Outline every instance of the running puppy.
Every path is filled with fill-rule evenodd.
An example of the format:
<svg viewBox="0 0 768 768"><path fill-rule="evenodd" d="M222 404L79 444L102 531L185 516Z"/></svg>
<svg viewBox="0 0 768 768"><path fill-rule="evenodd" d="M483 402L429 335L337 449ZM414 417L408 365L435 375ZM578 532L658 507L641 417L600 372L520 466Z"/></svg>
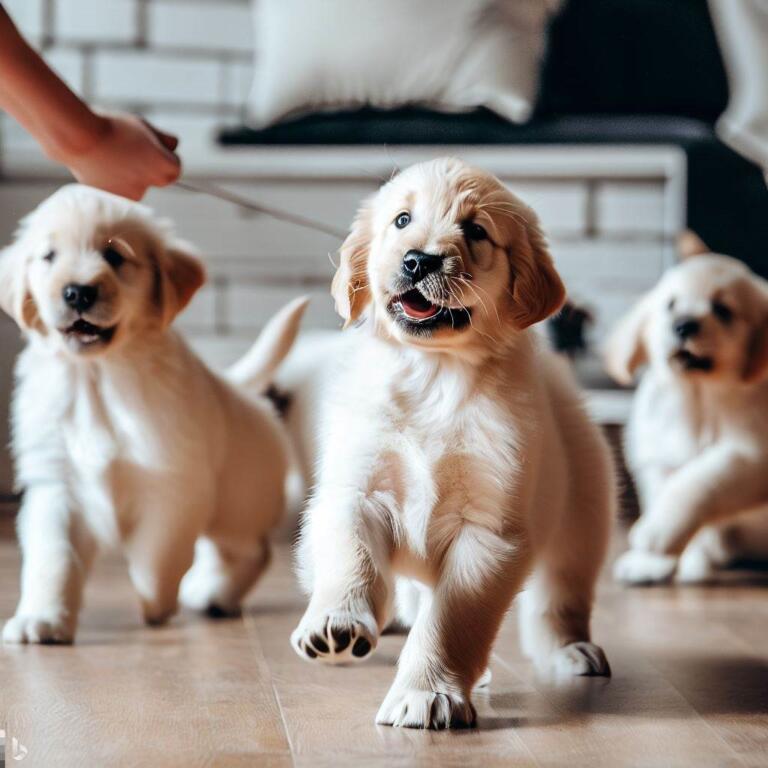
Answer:
<svg viewBox="0 0 768 768"><path fill-rule="evenodd" d="M535 214L492 176L450 157L414 166L395 177L364 203L343 248L332 290L340 316L359 327L342 334L330 388L322 387L317 485L306 512L299 553L302 581L312 596L305 614L292 636L293 647L304 659L336 663L365 658L375 647L381 630L394 616L411 628L394 682L376 717L379 724L425 728L472 725L476 719L470 693L485 671L499 625L512 600L522 588L521 633L524 650L543 669L557 675L608 675L609 667L602 650L590 642L590 617L595 581L605 553L614 501L614 478L608 450L598 430L588 420L566 367L545 350L528 327L558 310L565 296Z"/></svg>
<svg viewBox="0 0 768 768"><path fill-rule="evenodd" d="M628 583L655 583L672 579L696 583L714 578L718 569L742 557L768 560L768 284L735 259L712 253L690 232L681 241L685 260L665 274L658 285L633 308L608 340L606 360L608 371L622 384L630 384L637 367L647 366L638 386L626 434L626 456L641 495L642 515L629 534L630 550L619 558L614 567L615 578Z"/></svg>
<svg viewBox="0 0 768 768"><path fill-rule="evenodd" d="M265 399L241 395L232 385L211 373L169 326L204 282L203 266L147 208L94 189L72 184L59 190L23 221L15 242L0 256L0 306L16 320L29 342L18 360L13 413L13 442L18 482L26 490L17 528L23 554L21 597L15 616L6 623L2 638L11 643L71 642L74 638L85 578L98 548L119 543L124 550L147 624L163 624L176 610L180 581L195 560L182 585L182 600L196 609L234 613L268 561L268 534L282 513L286 452L280 427ZM249 356L262 389L294 338L304 302L296 302L280 314Z"/></svg>

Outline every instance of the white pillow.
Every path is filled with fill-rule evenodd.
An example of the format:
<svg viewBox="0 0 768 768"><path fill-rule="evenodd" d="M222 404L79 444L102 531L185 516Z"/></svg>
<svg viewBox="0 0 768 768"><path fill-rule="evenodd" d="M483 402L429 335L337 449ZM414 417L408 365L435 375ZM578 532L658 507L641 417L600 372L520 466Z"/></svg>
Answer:
<svg viewBox="0 0 768 768"><path fill-rule="evenodd" d="M403 105L417 105L448 112L467 111L483 106L516 123L529 118L537 89L539 67L544 48L546 21L561 0L255 0L255 70L250 102L250 119L259 128L296 114L370 106L388 109Z"/></svg>

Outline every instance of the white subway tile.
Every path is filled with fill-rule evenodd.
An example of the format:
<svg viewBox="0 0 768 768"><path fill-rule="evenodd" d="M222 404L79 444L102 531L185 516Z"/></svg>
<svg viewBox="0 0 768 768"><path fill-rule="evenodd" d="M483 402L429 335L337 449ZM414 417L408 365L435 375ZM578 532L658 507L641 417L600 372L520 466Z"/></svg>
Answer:
<svg viewBox="0 0 768 768"><path fill-rule="evenodd" d="M226 327L238 333L246 331L257 332L283 306L296 297L309 294L311 300L302 322L302 329L330 329L339 328L342 322L335 311L329 288L324 286L307 287L300 285L263 285L256 282L240 281L229 286L224 299Z"/></svg>
<svg viewBox="0 0 768 768"><path fill-rule="evenodd" d="M253 77L253 65L249 62L231 62L225 65L224 76L224 89L223 100L227 105L237 107L242 107L246 102L251 89Z"/></svg>
<svg viewBox="0 0 768 768"><path fill-rule="evenodd" d="M330 257L337 252L342 239L272 219L265 215L250 214L227 202L180 190L169 189L151 192L148 198L150 204L165 215L176 220L179 231L204 251L212 260L236 259L245 265L252 264L260 270L269 269L269 274L296 275L298 270L314 277L323 278L332 273ZM311 218L346 232L362 199L375 190L377 183L373 178L370 182L293 180L255 183L223 182L219 185L253 201Z"/></svg>
<svg viewBox="0 0 768 768"><path fill-rule="evenodd" d="M232 4L219 2L195 3L166 1L149 3L148 40L152 46L168 46L188 48L219 49L230 51L250 51L252 47L252 17L250 5Z"/></svg>
<svg viewBox="0 0 768 768"><path fill-rule="evenodd" d="M665 232L665 202L664 187L661 181L657 183L650 182L640 183L626 182L605 182L600 184L595 192L595 202L596 224L598 231L609 234L623 233L630 234L661 234Z"/></svg>
<svg viewBox="0 0 768 768"><path fill-rule="evenodd" d="M19 220L34 209L40 203L56 190L59 185L55 183L6 183L0 183L0 247L5 246L10 240Z"/></svg>
<svg viewBox="0 0 768 768"><path fill-rule="evenodd" d="M191 331L198 332L202 331L213 332L216 327L216 298L217 286L209 284L199 290L188 306L176 320L177 327Z"/></svg>
<svg viewBox="0 0 768 768"><path fill-rule="evenodd" d="M585 183L570 181L539 181L504 179L505 183L511 191L519 197L535 211L541 220L545 233L550 236L559 235L577 235L585 232L588 194L588 188Z"/></svg>
<svg viewBox="0 0 768 768"><path fill-rule="evenodd" d="M137 36L137 27L138 13L136 0L55 0L54 35L58 39L104 43L109 42L120 42L125 43L134 41Z"/></svg>
<svg viewBox="0 0 768 768"><path fill-rule="evenodd" d="M610 240L596 239L576 241L552 241L551 251L559 272L566 281L588 281L604 290L610 290L610 286L629 285L638 285L642 287L649 287L655 283L663 272L665 264L665 251L664 244L660 242L632 242L615 238Z"/></svg>
<svg viewBox="0 0 768 768"><path fill-rule="evenodd" d="M0 113L0 147L4 153L12 153L19 150L29 150L38 145L35 140L21 125L8 115Z"/></svg>
<svg viewBox="0 0 768 768"><path fill-rule="evenodd" d="M182 329L182 333L190 344L193 349L213 370L222 371L235 362L249 349L255 340L255 335L215 335L195 332Z"/></svg>
<svg viewBox="0 0 768 768"><path fill-rule="evenodd" d="M29 42L38 46L44 36L44 5L43 0L3 0L3 6L13 20L15 24Z"/></svg>
<svg viewBox="0 0 768 768"><path fill-rule="evenodd" d="M216 105L220 99L220 82L221 66L219 61L127 51L97 52L94 58L94 82L97 97L117 101L123 100L144 103L182 103Z"/></svg>
<svg viewBox="0 0 768 768"><path fill-rule="evenodd" d="M43 56L50 67L54 69L61 78L78 94L82 94L84 86L84 65L82 53L78 49L56 48L52 48L43 52Z"/></svg>

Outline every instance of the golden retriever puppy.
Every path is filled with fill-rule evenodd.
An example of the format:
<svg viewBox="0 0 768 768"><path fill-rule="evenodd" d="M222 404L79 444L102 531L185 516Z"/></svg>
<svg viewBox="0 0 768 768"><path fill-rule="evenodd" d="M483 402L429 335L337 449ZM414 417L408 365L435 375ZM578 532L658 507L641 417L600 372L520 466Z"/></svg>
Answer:
<svg viewBox="0 0 768 768"><path fill-rule="evenodd" d="M470 692L486 670L495 636L509 604L528 582L520 606L523 650L543 669L555 675L608 675L609 667L602 650L590 641L590 616L596 576L603 561L614 504L614 478L609 454L598 430L589 422L567 368L541 345L529 326L557 311L565 295L535 214L492 176L454 159L440 159L406 169L364 203L343 246L332 290L340 316L356 327L341 334L337 355L326 346L327 385L306 388L320 394L317 484L305 513L299 552L301 578L312 598L291 640L300 657L317 662L338 663L363 659L371 653L384 626L394 617L411 628L394 682L376 717L379 724L425 728L471 725L476 720Z"/></svg>
<svg viewBox="0 0 768 768"><path fill-rule="evenodd" d="M203 266L147 208L90 188L73 184L61 189L23 220L15 241L0 257L0 304L21 326L28 342L17 363L17 384L13 404L13 446L19 485L26 490L17 526L23 555L21 596L15 616L6 623L2 638L11 643L71 642L75 634L84 581L98 548L117 544L123 547L147 623L160 625L176 611L180 581L183 601L198 609L233 613L268 561L268 534L282 513L287 458L281 428L266 399L241 395L231 384L211 373L169 326L204 281ZM250 367L267 379L291 345L304 304L300 300L282 312L250 354Z"/></svg>
<svg viewBox="0 0 768 768"><path fill-rule="evenodd" d="M642 515L629 534L630 550L619 558L614 567L615 578L628 583L664 582L675 576L682 581L710 580L717 569L740 557L768 558L768 333L768 285L740 262L725 256L706 253L692 256L668 271L617 327L607 344L607 369L621 384L630 384L637 367L646 366L635 396L626 434L626 456L640 494ZM707 248L687 235L687 249L699 252Z"/></svg>

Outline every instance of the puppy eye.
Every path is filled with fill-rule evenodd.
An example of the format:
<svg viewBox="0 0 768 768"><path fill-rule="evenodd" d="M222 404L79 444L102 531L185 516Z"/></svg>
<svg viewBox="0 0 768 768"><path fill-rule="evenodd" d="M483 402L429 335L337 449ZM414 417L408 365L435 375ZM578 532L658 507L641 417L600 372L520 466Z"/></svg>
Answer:
<svg viewBox="0 0 768 768"><path fill-rule="evenodd" d="M111 267L116 270L125 262L125 258L117 250L109 246L103 250L102 254L104 258Z"/></svg>
<svg viewBox="0 0 768 768"><path fill-rule="evenodd" d="M50 250L43 258L43 260L50 263L54 261L56 254L55 250Z"/></svg>
<svg viewBox="0 0 768 768"><path fill-rule="evenodd" d="M488 234L484 227L474 222L466 222L463 227L465 235L470 241L482 241L488 239Z"/></svg>
<svg viewBox="0 0 768 768"><path fill-rule="evenodd" d="M397 215L394 221L395 226L399 229L404 229L411 221L411 215L407 212L402 212Z"/></svg>
<svg viewBox="0 0 768 768"><path fill-rule="evenodd" d="M732 321L734 313L727 305L719 301L713 301L711 306L713 314L722 322L726 325Z"/></svg>

